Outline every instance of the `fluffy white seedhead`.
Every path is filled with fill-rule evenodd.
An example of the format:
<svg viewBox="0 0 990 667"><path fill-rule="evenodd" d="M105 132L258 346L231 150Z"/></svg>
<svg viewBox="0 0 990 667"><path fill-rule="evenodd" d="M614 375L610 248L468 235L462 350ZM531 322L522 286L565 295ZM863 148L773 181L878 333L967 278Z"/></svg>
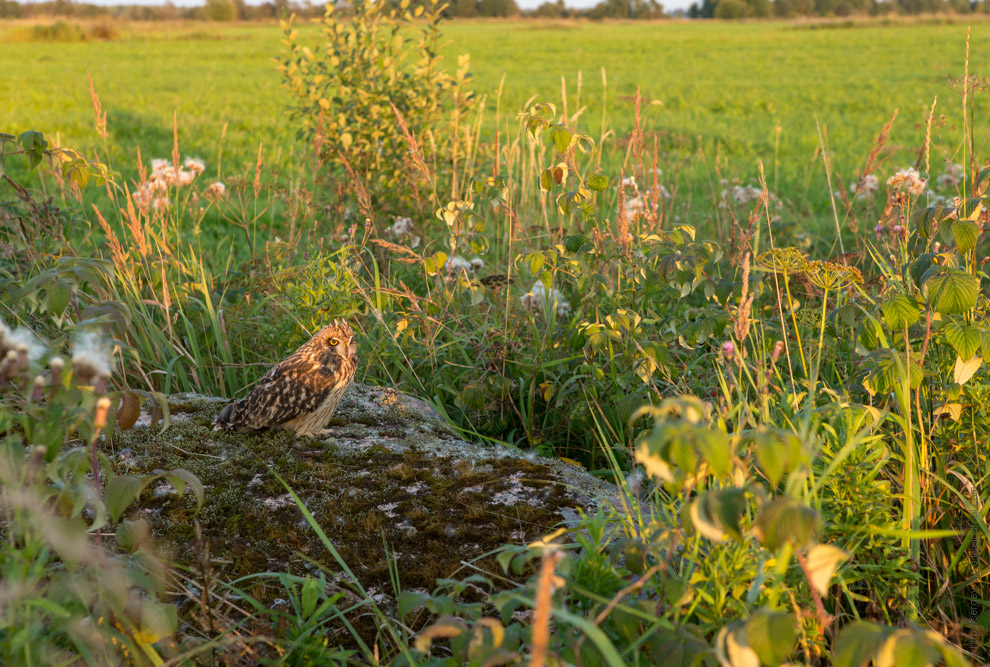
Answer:
<svg viewBox="0 0 990 667"><path fill-rule="evenodd" d="M22 327L12 331L8 331L4 336L7 349L13 349L19 352L26 351L29 361L34 361L40 358L45 352L45 345L38 340L32 331Z"/></svg>
<svg viewBox="0 0 990 667"><path fill-rule="evenodd" d="M113 361L111 348L107 345L103 337L95 331L86 331L77 336L74 343L72 361L73 370L83 383L88 383L98 377L108 378L113 372Z"/></svg>
<svg viewBox="0 0 990 667"><path fill-rule="evenodd" d="M889 178L887 182L888 186L906 189L911 195L919 195L925 191L927 184L927 180L922 178L917 170L913 166L899 171Z"/></svg>
<svg viewBox="0 0 990 667"><path fill-rule="evenodd" d="M874 174L869 174L859 179L860 180L850 186L850 190L855 197L860 200L869 198L878 190L879 184L879 178Z"/></svg>
<svg viewBox="0 0 990 667"><path fill-rule="evenodd" d="M198 175L205 171L205 162L200 158L193 158L189 157L184 162L184 166L196 175Z"/></svg>
<svg viewBox="0 0 990 667"><path fill-rule="evenodd" d="M204 194L209 198L216 199L220 199L224 197L226 193L226 187L224 183L218 181L210 185Z"/></svg>
<svg viewBox="0 0 990 667"><path fill-rule="evenodd" d="M571 313L571 306L564 297L563 293L559 290L551 287L548 291L541 280L537 280L533 285L530 292L520 297L521 306L525 309L537 312L541 312L547 303L551 304L554 308L558 317L565 317Z"/></svg>

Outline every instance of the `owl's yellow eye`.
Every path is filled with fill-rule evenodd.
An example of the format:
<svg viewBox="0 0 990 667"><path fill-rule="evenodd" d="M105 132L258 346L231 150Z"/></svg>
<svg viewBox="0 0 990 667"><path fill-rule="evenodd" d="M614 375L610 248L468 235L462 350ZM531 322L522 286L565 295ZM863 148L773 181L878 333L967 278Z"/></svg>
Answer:
<svg viewBox="0 0 990 667"><path fill-rule="evenodd" d="M329 345L331 346L335 346L339 344L339 340L335 338L331 338L330 340L329 338Z"/></svg>

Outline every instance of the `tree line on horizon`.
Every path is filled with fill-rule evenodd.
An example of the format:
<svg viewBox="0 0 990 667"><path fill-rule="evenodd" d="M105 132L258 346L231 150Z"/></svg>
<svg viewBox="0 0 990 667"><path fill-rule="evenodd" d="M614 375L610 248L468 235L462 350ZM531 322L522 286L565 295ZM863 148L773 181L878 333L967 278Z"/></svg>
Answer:
<svg viewBox="0 0 990 667"><path fill-rule="evenodd" d="M990 1L952 0L699 0L686 9L667 13L657 0L603 0L591 8L568 7L563 0L547 0L534 9L522 10L515 0L450 0L444 14L449 18L538 18L561 19L655 19L673 16L701 19L782 18L990 13ZM243 0L205 0L204 6L180 7L167 0L162 5L132 5L106 6L68 0L49 0L42 2L19 2L15 0L0 0L0 19L53 17L91 19L115 19L139 21L197 20L212 21L253 21L280 18L291 13L303 18L322 16L324 4L307 1L269 0L261 4L248 4ZM336 3L346 9L346 0Z"/></svg>

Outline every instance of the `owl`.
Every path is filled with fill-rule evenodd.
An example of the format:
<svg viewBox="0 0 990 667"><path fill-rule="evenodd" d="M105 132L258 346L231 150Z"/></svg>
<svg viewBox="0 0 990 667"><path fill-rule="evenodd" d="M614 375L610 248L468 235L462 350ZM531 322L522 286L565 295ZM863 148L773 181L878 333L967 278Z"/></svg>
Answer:
<svg viewBox="0 0 990 667"><path fill-rule="evenodd" d="M316 435L322 431L334 413L345 391L354 378L357 365L357 352L353 329L344 321L335 321L323 328L290 356L269 370L246 397L229 404L222 410L216 421L217 429L260 429L269 427L291 429L299 435Z"/></svg>

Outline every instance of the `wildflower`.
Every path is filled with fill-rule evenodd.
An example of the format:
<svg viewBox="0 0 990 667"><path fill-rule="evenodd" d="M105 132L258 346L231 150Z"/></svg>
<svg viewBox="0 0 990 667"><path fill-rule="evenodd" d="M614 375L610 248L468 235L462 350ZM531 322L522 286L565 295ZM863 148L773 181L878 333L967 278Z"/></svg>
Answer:
<svg viewBox="0 0 990 667"><path fill-rule="evenodd" d="M640 195L629 199L624 202L625 211L627 218L632 219L640 218L646 211L646 203Z"/></svg>
<svg viewBox="0 0 990 667"><path fill-rule="evenodd" d="M857 200L864 200L872 197L874 193L878 190L879 184L879 178L874 174L869 174L860 177L856 183L850 186L850 190Z"/></svg>
<svg viewBox="0 0 990 667"><path fill-rule="evenodd" d="M529 293L520 297L520 302L524 309L535 311L541 311L544 307L548 303L554 306L556 313L558 317L564 317L570 314L572 309L570 305L564 298L562 293L558 289L551 287L548 291L542 281L537 280L533 285Z"/></svg>
<svg viewBox="0 0 990 667"><path fill-rule="evenodd" d="M895 235L899 235L901 233L902 229L901 225L896 225L893 227L893 231Z"/></svg>
<svg viewBox="0 0 990 667"><path fill-rule="evenodd" d="M945 172L940 175L936 180L938 189L957 188L962 182L965 171L963 165L956 163L948 163L945 168Z"/></svg>
<svg viewBox="0 0 990 667"><path fill-rule="evenodd" d="M825 290L831 290L840 289L854 283L859 283L863 281L862 274L857 268L826 261L814 261L809 263L806 273L810 281L819 288Z"/></svg>
<svg viewBox="0 0 990 667"><path fill-rule="evenodd" d="M807 265L807 257L801 252L795 248L791 247L785 247L783 248L774 248L759 255L756 261L759 266L773 271L779 273L792 274L799 273L804 270Z"/></svg>
<svg viewBox="0 0 990 667"><path fill-rule="evenodd" d="M627 188L639 189L636 181L635 176L630 176L622 179L622 187Z"/></svg>
<svg viewBox="0 0 990 667"><path fill-rule="evenodd" d="M45 346L39 342L32 331L23 327L11 331L7 331L4 337L4 342L1 347L5 347L7 351L11 350L15 350L28 361L34 361L41 357L45 351Z"/></svg>
<svg viewBox="0 0 990 667"><path fill-rule="evenodd" d="M470 261L471 271L476 272L485 267L484 261L480 258L475 257Z"/></svg>
<svg viewBox="0 0 990 667"><path fill-rule="evenodd" d="M392 225L385 230L387 236L397 241L406 241L410 248L416 248L420 242L420 237L414 233L413 223L411 219L407 217L394 217Z"/></svg>
<svg viewBox="0 0 990 667"><path fill-rule="evenodd" d="M727 361L731 361L734 357L735 347L731 341L727 341L722 344L721 349L723 355Z"/></svg>
<svg viewBox="0 0 990 667"><path fill-rule="evenodd" d="M154 159L151 161L152 177L153 179L155 175L163 172L167 169L171 167L171 162L166 159L162 159Z"/></svg>
<svg viewBox="0 0 990 667"><path fill-rule="evenodd" d="M887 185L896 188L904 188L912 195L918 195L924 192L927 184L927 180L923 179L916 169L910 167L899 171L888 179Z"/></svg>
<svg viewBox="0 0 990 667"><path fill-rule="evenodd" d="M462 257L456 255L448 258L445 267L450 274L462 272L472 273L471 263Z"/></svg>
<svg viewBox="0 0 990 667"><path fill-rule="evenodd" d="M72 364L73 370L80 383L85 385L94 384L97 379L107 379L112 373L113 368L111 352L100 335L93 331L86 331L76 337L73 349Z"/></svg>
<svg viewBox="0 0 990 667"><path fill-rule="evenodd" d="M226 193L226 187L224 183L218 181L210 185L205 192L205 196L210 199L217 200L222 199Z"/></svg>
<svg viewBox="0 0 990 667"><path fill-rule="evenodd" d="M205 171L205 162L200 158L187 158L184 162L184 166L195 175L198 175Z"/></svg>

